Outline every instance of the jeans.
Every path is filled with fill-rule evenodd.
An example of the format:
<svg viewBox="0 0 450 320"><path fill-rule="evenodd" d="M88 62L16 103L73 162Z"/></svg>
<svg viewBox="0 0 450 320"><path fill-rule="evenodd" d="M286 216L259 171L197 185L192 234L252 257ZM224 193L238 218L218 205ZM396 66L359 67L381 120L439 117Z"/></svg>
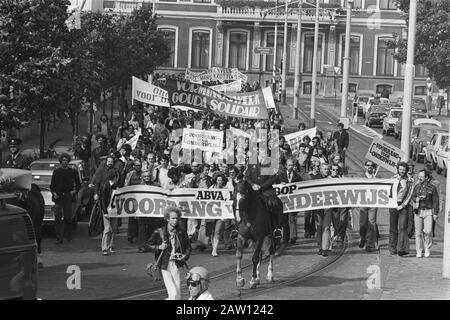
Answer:
<svg viewBox="0 0 450 320"><path fill-rule="evenodd" d="M115 233L117 228L118 219L116 218L109 218L104 215L103 218L104 228L101 247L102 247L102 251L106 251L110 249L112 249L114 240Z"/></svg>
<svg viewBox="0 0 450 320"><path fill-rule="evenodd" d="M389 235L389 252L409 252L409 240L407 232L408 220L408 211L410 206L409 205L399 211L395 209L389 209L390 216Z"/></svg>
<svg viewBox="0 0 450 320"><path fill-rule="evenodd" d="M424 249L430 251L433 242L432 235L432 230L433 218L431 208L426 210L419 210L419 213L414 215L415 225L415 237L416 235L415 244L417 253L421 253Z"/></svg>
<svg viewBox="0 0 450 320"><path fill-rule="evenodd" d="M360 225L360 234L361 240L366 240L366 247L375 248L377 247L378 241L376 230L377 230L377 223L376 221L378 208L373 208L365 207L360 209L360 219L359 223Z"/></svg>
<svg viewBox="0 0 450 320"><path fill-rule="evenodd" d="M138 227L137 218L133 217L129 217L128 220L127 238L137 238L138 236Z"/></svg>
<svg viewBox="0 0 450 320"><path fill-rule="evenodd" d="M414 215L415 217L412 206L409 206L408 213L408 229L407 227L408 237L411 238L415 233L415 220Z"/></svg>
<svg viewBox="0 0 450 320"><path fill-rule="evenodd" d="M55 218L55 232L57 240L62 241L65 233L66 233L68 239L71 239L72 223L72 197L69 192L60 196L60 197L55 204L54 210Z"/></svg>
<svg viewBox="0 0 450 320"><path fill-rule="evenodd" d="M313 211L309 210L307 211L305 211L305 217L304 226L305 234L307 233L311 235L313 235L316 233L316 229L314 221L314 216Z"/></svg>
<svg viewBox="0 0 450 320"><path fill-rule="evenodd" d="M324 209L326 210L320 209L322 210L313 210L314 217L316 222L317 238L318 245L320 249L325 250L329 250L331 242L331 229L330 231L332 216L332 209Z"/></svg>
<svg viewBox="0 0 450 320"><path fill-rule="evenodd" d="M345 238L348 222L348 218L349 214L348 212L348 208L334 208L330 209L327 209L332 211L332 221L335 235L343 239Z"/></svg>
<svg viewBox="0 0 450 320"><path fill-rule="evenodd" d="M180 269L176 265L175 261L171 260L168 264L167 270L162 269L161 271L165 286L168 293L168 298L165 300L181 300L181 288Z"/></svg>
<svg viewBox="0 0 450 320"><path fill-rule="evenodd" d="M148 221L152 219L153 218L146 218L138 217L137 220L137 240L138 248L143 248L145 247L148 240L151 235L149 229L151 221Z"/></svg>

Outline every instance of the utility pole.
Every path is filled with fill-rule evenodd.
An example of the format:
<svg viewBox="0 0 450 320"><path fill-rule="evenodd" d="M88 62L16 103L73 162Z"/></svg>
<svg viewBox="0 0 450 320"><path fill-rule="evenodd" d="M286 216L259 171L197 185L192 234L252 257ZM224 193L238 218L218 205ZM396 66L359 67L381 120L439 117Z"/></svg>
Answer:
<svg viewBox="0 0 450 320"><path fill-rule="evenodd" d="M347 0L346 23L345 46L343 66L343 79L342 88L341 107L341 111L340 115L342 119L347 116L347 106L348 100L349 82L350 60L350 51L351 29L351 5L353 2L353 0Z"/></svg>
<svg viewBox="0 0 450 320"><path fill-rule="evenodd" d="M316 93L316 89L317 67L317 58L318 44L319 16L319 2L320 1L316 0L316 9L314 39L313 61L312 72L312 78L311 101L311 112L310 127L315 127L315 115Z"/></svg>
<svg viewBox="0 0 450 320"><path fill-rule="evenodd" d="M300 94L300 57L301 35L301 14L302 4L303 0L300 0L298 6L298 11L297 32L296 55L295 59L294 94L293 108L292 115L293 119L297 119L297 114L298 102Z"/></svg>
<svg viewBox="0 0 450 320"><path fill-rule="evenodd" d="M442 274L444 279L450 279L450 192L447 191L450 190L450 174L447 172L446 183L447 190L446 195L446 202L444 216L444 233L443 256L443 272ZM450 153L448 153L448 157L446 162L447 168L450 164ZM415 1L417 0L411 0L411 2ZM449 131L450 133L450 126Z"/></svg>
<svg viewBox="0 0 450 320"><path fill-rule="evenodd" d="M273 92L274 96L277 90L276 85L276 77L277 53L277 39L278 25L277 21L278 5L278 0L276 2L275 16L275 20L274 39L274 45L273 64Z"/></svg>
<svg viewBox="0 0 450 320"><path fill-rule="evenodd" d="M287 44L288 24L288 0L285 0L285 11L284 32L283 53L283 57L282 78L282 95L281 100L283 105L287 104L286 103L286 76L287 56Z"/></svg>

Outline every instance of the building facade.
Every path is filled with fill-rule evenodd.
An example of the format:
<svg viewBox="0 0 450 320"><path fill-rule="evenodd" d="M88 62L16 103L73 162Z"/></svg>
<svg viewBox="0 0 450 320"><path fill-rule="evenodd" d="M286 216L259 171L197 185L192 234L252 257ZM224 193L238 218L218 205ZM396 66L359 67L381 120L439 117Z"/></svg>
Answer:
<svg viewBox="0 0 450 320"><path fill-rule="evenodd" d="M172 51L171 59L157 71L166 74L184 72L187 68L197 71L217 66L238 68L248 76L250 83L257 81L263 85L271 84L273 77L274 56L256 53L255 48L274 48L275 34L275 23L278 23L276 54L277 74L281 70L284 42L284 23L286 16L283 2L256 0L185 0L117 1L103 1L104 10L127 13L142 5L154 7L158 20L158 28L162 31ZM350 71L350 92L356 92L360 95L380 93L386 88L392 93L392 97L403 96L404 65L398 63L393 56L395 50L389 46L389 41L407 37L406 24L401 12L396 7L394 0L354 0L351 20ZM346 21L345 0L320 0L321 7L319 21L317 93L323 96L340 96L342 89L342 69L344 50ZM291 4L287 14L288 23L286 65L286 84L288 95L293 93L297 41L298 15L301 15L300 63L301 85L300 90L302 95L311 94L315 12L314 5L305 3L310 1L304 0L304 6L299 10L298 2ZM415 71L414 96L423 96L427 94L426 79L426 69L417 65ZM277 5L277 10L271 9Z"/></svg>

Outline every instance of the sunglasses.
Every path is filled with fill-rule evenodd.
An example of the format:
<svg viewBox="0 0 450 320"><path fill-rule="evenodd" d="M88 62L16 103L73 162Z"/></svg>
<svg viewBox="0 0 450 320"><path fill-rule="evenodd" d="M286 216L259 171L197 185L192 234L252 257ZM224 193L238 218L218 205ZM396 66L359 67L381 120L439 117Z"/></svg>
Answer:
<svg viewBox="0 0 450 320"><path fill-rule="evenodd" d="M188 280L187 282L187 286L193 287L197 287L200 283L201 282L197 282Z"/></svg>

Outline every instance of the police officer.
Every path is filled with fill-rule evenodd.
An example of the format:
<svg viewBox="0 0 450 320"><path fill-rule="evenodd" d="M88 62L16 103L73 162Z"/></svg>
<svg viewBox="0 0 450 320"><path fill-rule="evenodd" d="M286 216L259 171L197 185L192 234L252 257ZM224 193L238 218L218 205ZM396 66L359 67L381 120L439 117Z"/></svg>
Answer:
<svg viewBox="0 0 450 320"><path fill-rule="evenodd" d="M271 169L270 167L271 163L270 159L266 158L266 151L261 149L258 152L258 160L256 164L249 163L245 172L245 180L251 185L253 190L259 192L262 196L262 197L266 202L270 212L270 215L273 232L273 236L279 239L282 235L280 227L284 224L283 218L285 217L283 214L277 215L278 200L275 189L271 186L279 181L277 173L270 174Z"/></svg>
<svg viewBox="0 0 450 320"><path fill-rule="evenodd" d="M22 140L18 138L11 138L9 141L10 154L4 162L2 166L4 168L10 168L23 169L28 170L31 161L28 157L23 155L19 152L20 148L20 144L22 143Z"/></svg>

